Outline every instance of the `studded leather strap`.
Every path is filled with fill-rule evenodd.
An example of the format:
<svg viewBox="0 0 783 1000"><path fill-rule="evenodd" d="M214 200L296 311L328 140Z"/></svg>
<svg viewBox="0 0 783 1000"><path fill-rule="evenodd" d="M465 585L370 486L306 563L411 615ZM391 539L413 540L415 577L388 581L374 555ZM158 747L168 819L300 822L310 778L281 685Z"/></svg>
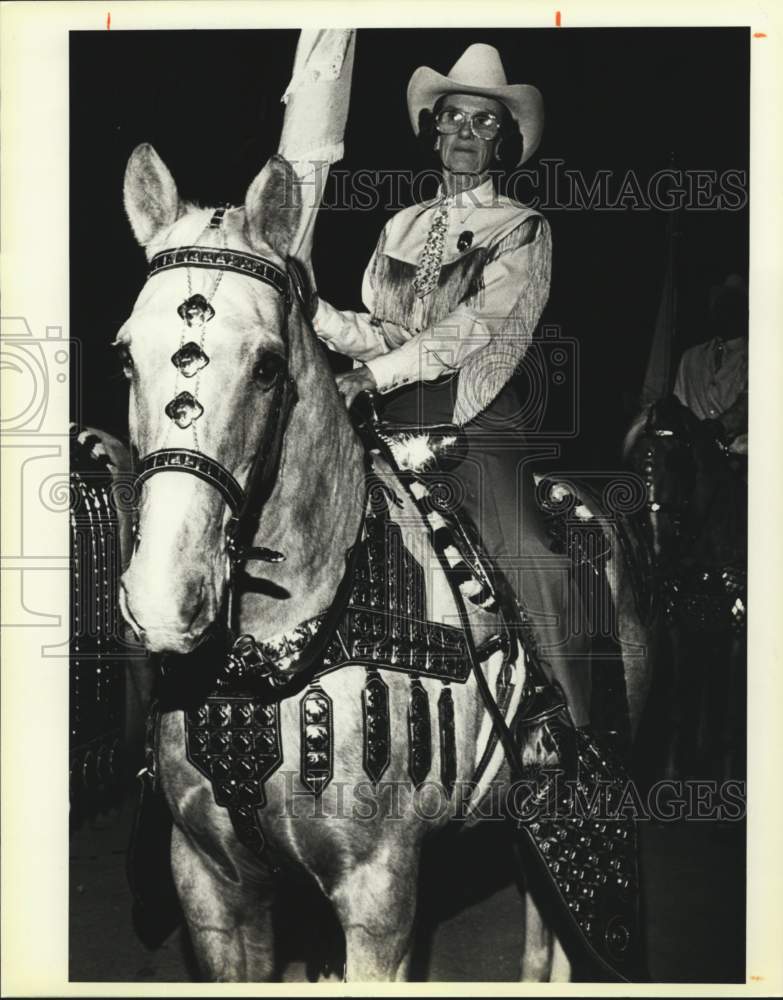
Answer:
<svg viewBox="0 0 783 1000"><path fill-rule="evenodd" d="M148 277L169 269L181 267L190 267L214 269L242 274L254 278L272 286L290 303L290 287L288 273L268 258L234 250L209 248L197 246L185 246L180 248L164 250L153 256L148 268Z"/></svg>
<svg viewBox="0 0 783 1000"><path fill-rule="evenodd" d="M212 485L222 496L232 511L237 512L243 503L245 494L240 485L227 469L201 452L181 449L162 449L149 454L141 461L137 478L139 484L160 471L178 471L193 475Z"/></svg>

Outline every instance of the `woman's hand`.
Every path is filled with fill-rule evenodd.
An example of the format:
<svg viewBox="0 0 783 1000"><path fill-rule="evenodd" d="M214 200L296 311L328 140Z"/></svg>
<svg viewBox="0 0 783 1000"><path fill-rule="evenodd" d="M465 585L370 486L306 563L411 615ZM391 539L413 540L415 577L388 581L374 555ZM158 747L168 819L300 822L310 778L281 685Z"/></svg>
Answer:
<svg viewBox="0 0 783 1000"><path fill-rule="evenodd" d="M337 375L336 382L338 390L344 397L347 409L351 406L357 395L364 390L374 390L376 386L375 378L367 366L363 365L358 368L348 372Z"/></svg>

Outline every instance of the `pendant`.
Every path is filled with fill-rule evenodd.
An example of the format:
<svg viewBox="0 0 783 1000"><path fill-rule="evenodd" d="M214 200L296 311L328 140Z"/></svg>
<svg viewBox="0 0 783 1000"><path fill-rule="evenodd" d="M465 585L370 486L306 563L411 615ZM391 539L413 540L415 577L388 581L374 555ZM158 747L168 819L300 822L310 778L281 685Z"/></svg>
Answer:
<svg viewBox="0 0 783 1000"><path fill-rule="evenodd" d="M165 408L166 415L181 429L185 429L201 417L204 411L202 406L191 393L184 391L178 394Z"/></svg>
<svg viewBox="0 0 783 1000"><path fill-rule="evenodd" d="M449 687L444 686L438 702L438 709L440 740L441 766L441 781L449 799L453 792L456 779L457 762L455 730L455 716L452 692Z"/></svg>
<svg viewBox="0 0 783 1000"><path fill-rule="evenodd" d="M409 774L416 789L421 786L430 772L432 758L430 709L427 692L418 678L411 679L408 712L408 738Z"/></svg>
<svg viewBox="0 0 783 1000"><path fill-rule="evenodd" d="M300 703L300 744L301 748L300 777L303 785L315 796L319 796L331 780L333 772L333 738L332 705L330 696L315 682Z"/></svg>
<svg viewBox="0 0 783 1000"><path fill-rule="evenodd" d="M209 358L195 342L189 341L173 354L171 358L172 363L182 374L185 378L191 378L197 374L202 368L209 364Z"/></svg>
<svg viewBox="0 0 783 1000"><path fill-rule="evenodd" d="M389 688L376 670L369 670L362 696L363 726L364 741L363 756L364 769L373 784L377 785L390 763L391 747L389 708Z"/></svg>
<svg viewBox="0 0 783 1000"><path fill-rule="evenodd" d="M463 231L458 238L457 248L459 252L463 252L471 247L473 240L473 233L470 231Z"/></svg>
<svg viewBox="0 0 783 1000"><path fill-rule="evenodd" d="M196 293L188 298L178 307L177 311L180 317L187 326L199 328L214 317L215 313L213 308L202 294Z"/></svg>

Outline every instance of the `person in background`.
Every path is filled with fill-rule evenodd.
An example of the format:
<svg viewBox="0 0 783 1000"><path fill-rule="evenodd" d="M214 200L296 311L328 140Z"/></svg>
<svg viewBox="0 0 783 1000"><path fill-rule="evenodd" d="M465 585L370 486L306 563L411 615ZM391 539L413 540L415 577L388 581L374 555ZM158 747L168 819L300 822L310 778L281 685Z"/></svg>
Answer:
<svg viewBox="0 0 783 1000"><path fill-rule="evenodd" d="M712 338L685 351L680 362L673 394L700 420L713 422L714 431L727 444L729 451L735 454L747 454L748 407L748 302L745 284L739 276L732 274L727 277L723 285L713 287L710 292L710 317L713 334Z"/></svg>

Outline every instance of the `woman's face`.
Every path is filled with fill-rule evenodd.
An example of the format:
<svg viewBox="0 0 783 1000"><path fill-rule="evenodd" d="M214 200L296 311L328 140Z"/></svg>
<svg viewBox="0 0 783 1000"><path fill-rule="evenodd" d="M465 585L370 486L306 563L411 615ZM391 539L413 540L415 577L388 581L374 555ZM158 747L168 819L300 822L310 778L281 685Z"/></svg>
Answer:
<svg viewBox="0 0 783 1000"><path fill-rule="evenodd" d="M505 111L504 107L499 101L479 95L461 94L450 94L441 101L437 107L438 114L446 108L456 109L468 113L458 132L449 135L437 133L437 147L443 167L453 173L481 174L490 168L498 141L498 137L487 141L474 135L471 128L470 116L480 111L488 111L496 114L502 123Z"/></svg>

